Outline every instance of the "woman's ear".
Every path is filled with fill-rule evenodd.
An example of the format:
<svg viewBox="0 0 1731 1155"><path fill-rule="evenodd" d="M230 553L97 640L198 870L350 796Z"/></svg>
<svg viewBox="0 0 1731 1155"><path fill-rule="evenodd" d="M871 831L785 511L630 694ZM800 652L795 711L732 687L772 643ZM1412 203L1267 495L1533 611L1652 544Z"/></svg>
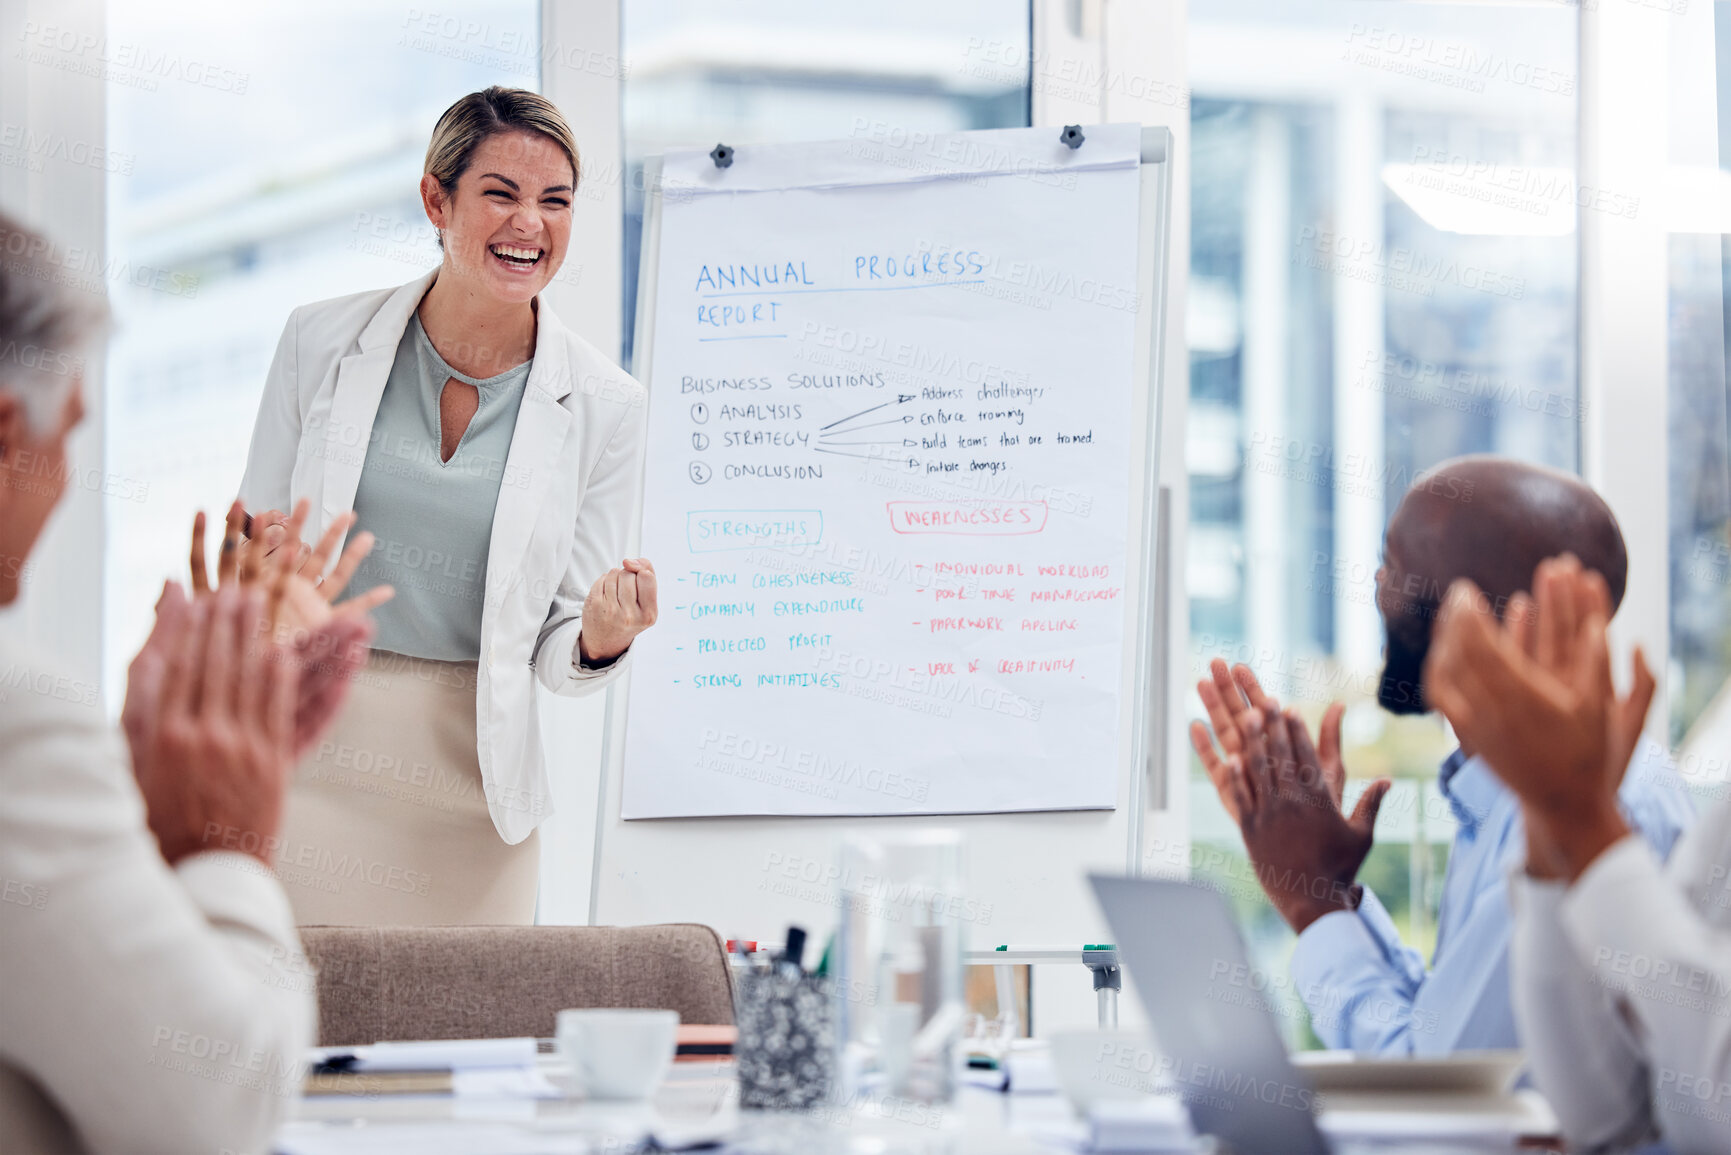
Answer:
<svg viewBox="0 0 1731 1155"><path fill-rule="evenodd" d="M448 205L445 191L433 173L423 174L420 184L420 192L424 209L430 221L437 230L446 227L448 212Z"/></svg>

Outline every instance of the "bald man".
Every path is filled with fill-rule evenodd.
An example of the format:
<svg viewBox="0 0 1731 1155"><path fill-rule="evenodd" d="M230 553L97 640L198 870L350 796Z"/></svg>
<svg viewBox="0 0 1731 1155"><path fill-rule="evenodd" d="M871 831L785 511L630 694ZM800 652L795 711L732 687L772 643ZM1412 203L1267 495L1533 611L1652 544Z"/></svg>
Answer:
<svg viewBox="0 0 1731 1155"><path fill-rule="evenodd" d="M1296 987L1311 1011L1313 1029L1327 1046L1387 1056L1520 1047L1507 968L1511 926L1506 876L1525 861L1526 847L1519 802L1472 749L1458 748L1440 766L1439 788L1458 824L1444 878L1434 958L1428 971L1420 954L1403 943L1388 912L1356 876L1372 846L1375 818L1390 781L1372 782L1349 814L1342 806L1347 772L1341 760L1341 703L1329 706L1314 744L1303 721L1267 697L1250 668L1217 661L1199 689L1221 748L1198 722L1191 737L1229 814L1238 822L1262 888L1299 937L1291 963ZM1541 560L1569 552L1605 577L1615 607L1623 599L1628 567L1623 537L1606 502L1574 476L1502 458L1477 455L1446 461L1416 480L1389 521L1376 601L1386 630L1386 659L1377 694L1379 705L1394 714L1426 714L1423 674L1434 619L1451 582L1466 577L1485 592L1498 615L1531 613L1530 583ZM1687 795L1662 746L1643 740L1629 763L1619 796L1625 819L1664 858L1693 815Z"/></svg>

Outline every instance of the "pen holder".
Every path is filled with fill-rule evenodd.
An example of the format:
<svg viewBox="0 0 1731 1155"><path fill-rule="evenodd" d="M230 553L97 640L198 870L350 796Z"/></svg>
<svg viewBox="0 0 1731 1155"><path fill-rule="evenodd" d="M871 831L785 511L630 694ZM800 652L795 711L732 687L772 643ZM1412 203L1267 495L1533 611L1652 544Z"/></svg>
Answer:
<svg viewBox="0 0 1731 1155"><path fill-rule="evenodd" d="M819 1105L829 1097L834 1075L835 1049L834 1013L828 978L809 975L785 975L771 971L742 974L738 979L735 1013L737 1029L736 1062L742 1107L778 1110L799 1110Z"/></svg>

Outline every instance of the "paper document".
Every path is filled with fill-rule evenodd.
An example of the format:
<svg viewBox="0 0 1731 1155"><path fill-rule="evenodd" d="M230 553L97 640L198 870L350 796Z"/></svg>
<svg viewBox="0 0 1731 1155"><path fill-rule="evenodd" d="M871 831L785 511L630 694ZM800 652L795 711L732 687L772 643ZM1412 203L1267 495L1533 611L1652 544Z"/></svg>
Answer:
<svg viewBox="0 0 1731 1155"><path fill-rule="evenodd" d="M355 1063L347 1069L356 1073L398 1071L443 1070L510 1067L534 1067L537 1055L537 1041L529 1036L519 1038L383 1042L365 1046L313 1048L310 1054L311 1064L346 1055L354 1056Z"/></svg>
<svg viewBox="0 0 1731 1155"><path fill-rule="evenodd" d="M562 1097L561 1092L538 1067L532 1065L524 1067L493 1067L460 1069L453 1072L453 1093L460 1098L554 1099Z"/></svg>

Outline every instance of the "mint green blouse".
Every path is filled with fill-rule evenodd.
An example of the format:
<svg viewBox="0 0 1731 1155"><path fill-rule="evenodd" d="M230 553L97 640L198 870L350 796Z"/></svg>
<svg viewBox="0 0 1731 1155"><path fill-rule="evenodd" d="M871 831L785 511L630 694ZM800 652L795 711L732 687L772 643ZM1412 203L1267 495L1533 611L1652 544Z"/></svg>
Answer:
<svg viewBox="0 0 1731 1155"><path fill-rule="evenodd" d="M377 628L373 648L427 659L459 661L479 659L491 526L532 360L483 381L455 371L439 355L414 314L401 340L376 414L355 499L357 530L372 531L377 542L344 594L351 597L383 583L395 587L395 597L371 613ZM449 462L441 460L440 396L451 378L476 387L480 404Z"/></svg>

